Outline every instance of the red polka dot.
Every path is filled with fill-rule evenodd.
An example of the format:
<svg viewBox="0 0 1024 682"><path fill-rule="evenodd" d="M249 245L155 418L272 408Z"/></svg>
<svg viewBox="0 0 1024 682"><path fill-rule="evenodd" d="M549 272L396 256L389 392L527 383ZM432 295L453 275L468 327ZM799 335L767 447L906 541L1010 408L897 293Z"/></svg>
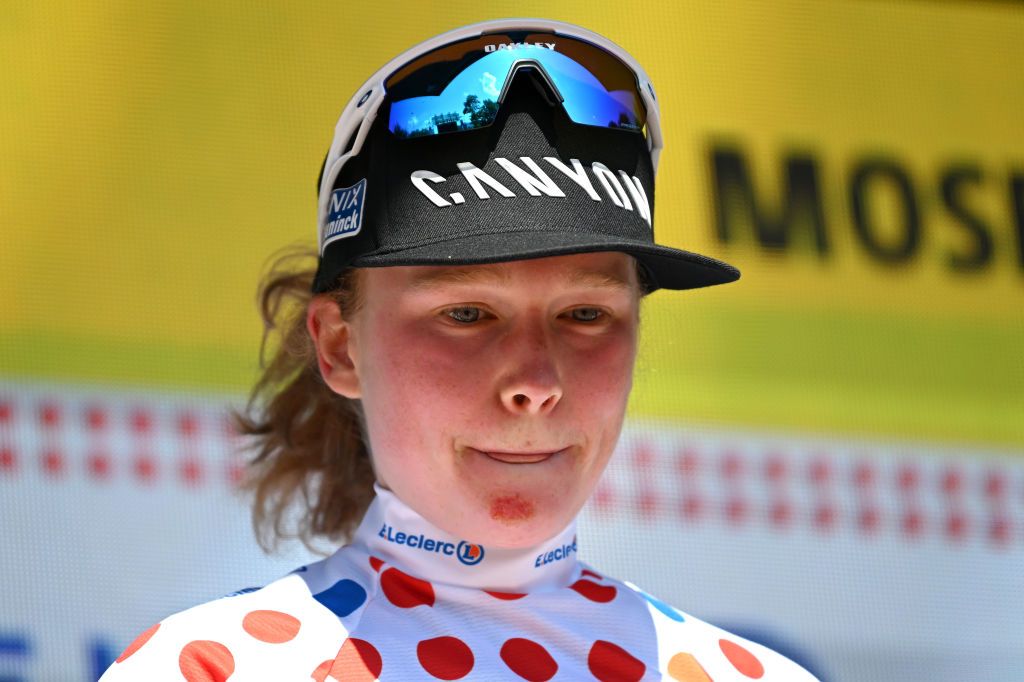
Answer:
<svg viewBox="0 0 1024 682"><path fill-rule="evenodd" d="M522 598L526 596L525 594L515 593L510 593L491 591L486 591L486 593L493 597L497 599L504 600L517 600Z"/></svg>
<svg viewBox="0 0 1024 682"><path fill-rule="evenodd" d="M591 601L602 603L606 603L611 601L615 598L617 591L614 586L606 586L598 584L588 580L580 579L569 587Z"/></svg>
<svg viewBox="0 0 1024 682"><path fill-rule="evenodd" d="M754 655L740 645L725 639L720 639L719 644L720 648L725 656L734 667L742 674L753 679L758 679L762 677L764 673L763 665L760 662Z"/></svg>
<svg viewBox="0 0 1024 682"><path fill-rule="evenodd" d="M474 657L472 652L466 644L458 638L449 636L420 641L417 645L417 657L424 670L435 678L447 680L461 679L471 671L474 665Z"/></svg>
<svg viewBox="0 0 1024 682"><path fill-rule="evenodd" d="M149 482L155 479L157 466L155 459L147 455L140 455L135 458L133 465L133 470L136 477L143 482Z"/></svg>
<svg viewBox="0 0 1024 682"><path fill-rule="evenodd" d="M379 572L381 567L384 562L380 559L376 557L369 557L369 562L371 566L375 572Z"/></svg>
<svg viewBox="0 0 1024 682"><path fill-rule="evenodd" d="M325 682L334 660L328 659L318 665L310 675L314 682Z"/></svg>
<svg viewBox="0 0 1024 682"><path fill-rule="evenodd" d="M699 663L690 653L680 652L672 656L668 663L667 670L670 677L678 682L713 682Z"/></svg>
<svg viewBox="0 0 1024 682"><path fill-rule="evenodd" d="M217 642L205 640L195 640L184 646L179 656L179 669L187 682L223 682L233 674L235 665L233 656L225 646Z"/></svg>
<svg viewBox="0 0 1024 682"><path fill-rule="evenodd" d="M591 647L588 657L588 667L592 674L599 680L603 682L626 682L639 681L644 676L646 669L645 664L620 647L610 642L599 640Z"/></svg>
<svg viewBox="0 0 1024 682"><path fill-rule="evenodd" d="M356 638L349 638L342 645L334 661L326 661L317 668L313 675L314 679L321 682L328 677L337 680L347 682L373 682L380 677L382 669L382 657L376 648L367 641ZM323 677L317 677L322 671Z"/></svg>
<svg viewBox="0 0 1024 682"><path fill-rule="evenodd" d="M513 638L506 641L500 651L500 657L512 671L522 678L534 682L543 682L552 678L559 668L556 662L542 645L525 638Z"/></svg>
<svg viewBox="0 0 1024 682"><path fill-rule="evenodd" d="M410 576L394 568L388 568L381 576L380 581L381 587L389 601L400 608L411 608L421 605L433 606L435 599L434 590L429 582Z"/></svg>
<svg viewBox="0 0 1024 682"><path fill-rule="evenodd" d="M581 577L591 577L597 580L603 580L602 576L591 570L587 569L583 569L581 572Z"/></svg>
<svg viewBox="0 0 1024 682"><path fill-rule="evenodd" d="M151 639L160 627L160 623L157 623L152 626L143 632L127 647L115 661L117 663L121 663L132 655Z"/></svg>
<svg viewBox="0 0 1024 682"><path fill-rule="evenodd" d="M269 643L282 643L292 640L299 632L301 625L300 621L291 615L282 612L271 610L254 610L245 615L242 622L243 629L251 636L261 641Z"/></svg>

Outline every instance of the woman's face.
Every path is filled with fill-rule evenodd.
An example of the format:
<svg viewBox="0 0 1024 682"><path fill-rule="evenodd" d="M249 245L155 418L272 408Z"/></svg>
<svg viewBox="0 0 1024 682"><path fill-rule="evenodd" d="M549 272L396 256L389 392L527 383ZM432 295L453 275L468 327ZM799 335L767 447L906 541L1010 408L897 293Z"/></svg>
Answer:
<svg viewBox="0 0 1024 682"><path fill-rule="evenodd" d="M622 253L606 252L462 267L407 266L365 269L361 283L362 305L351 319L338 321L338 336L323 335L318 341L323 374L334 390L362 401L375 469L380 483L435 525L471 542L510 547L538 543L558 533L577 513L595 487L618 439L630 390L637 343L639 292L634 259Z"/></svg>

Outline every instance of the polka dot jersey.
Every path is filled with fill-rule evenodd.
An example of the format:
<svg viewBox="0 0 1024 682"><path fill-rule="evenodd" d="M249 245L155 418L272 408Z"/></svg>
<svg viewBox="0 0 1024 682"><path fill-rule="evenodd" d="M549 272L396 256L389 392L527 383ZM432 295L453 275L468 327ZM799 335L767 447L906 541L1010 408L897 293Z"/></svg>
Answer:
<svg viewBox="0 0 1024 682"><path fill-rule="evenodd" d="M576 560L575 522L554 539L536 547L512 550L468 544L428 523L389 492L380 489L351 543L326 559L300 569L260 589L242 591L171 616L140 634L107 670L100 682L132 680L184 680L191 682L262 680L284 681L445 680L595 680L617 682L664 679L692 682L761 680L765 682L812 682L816 679L797 664L771 650L710 625L661 602L632 585L603 576Z"/></svg>

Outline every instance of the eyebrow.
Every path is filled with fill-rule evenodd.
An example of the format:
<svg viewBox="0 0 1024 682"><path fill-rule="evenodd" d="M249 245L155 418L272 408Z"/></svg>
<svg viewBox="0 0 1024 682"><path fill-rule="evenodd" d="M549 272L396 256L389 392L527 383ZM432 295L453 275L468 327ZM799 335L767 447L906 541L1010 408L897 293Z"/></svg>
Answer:
<svg viewBox="0 0 1024 682"><path fill-rule="evenodd" d="M490 284L507 285L511 279L505 270L498 268L480 268L447 268L432 270L416 275L410 283L410 287L415 290L425 290L451 284ZM572 285L619 289L631 289L633 284L617 273L579 269L575 269L568 272L568 282Z"/></svg>

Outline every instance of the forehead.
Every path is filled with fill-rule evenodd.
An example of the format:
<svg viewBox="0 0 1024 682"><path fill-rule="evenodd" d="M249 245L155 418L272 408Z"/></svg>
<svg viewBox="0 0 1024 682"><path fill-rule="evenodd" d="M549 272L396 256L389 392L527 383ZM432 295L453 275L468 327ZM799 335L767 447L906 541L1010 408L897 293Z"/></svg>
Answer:
<svg viewBox="0 0 1024 682"><path fill-rule="evenodd" d="M627 254L616 252L599 252L475 265L443 266L395 266L377 269L367 274L382 285L417 291L452 285L474 285L517 286L522 284L537 285L556 285L580 288L607 288L639 291L635 260Z"/></svg>

